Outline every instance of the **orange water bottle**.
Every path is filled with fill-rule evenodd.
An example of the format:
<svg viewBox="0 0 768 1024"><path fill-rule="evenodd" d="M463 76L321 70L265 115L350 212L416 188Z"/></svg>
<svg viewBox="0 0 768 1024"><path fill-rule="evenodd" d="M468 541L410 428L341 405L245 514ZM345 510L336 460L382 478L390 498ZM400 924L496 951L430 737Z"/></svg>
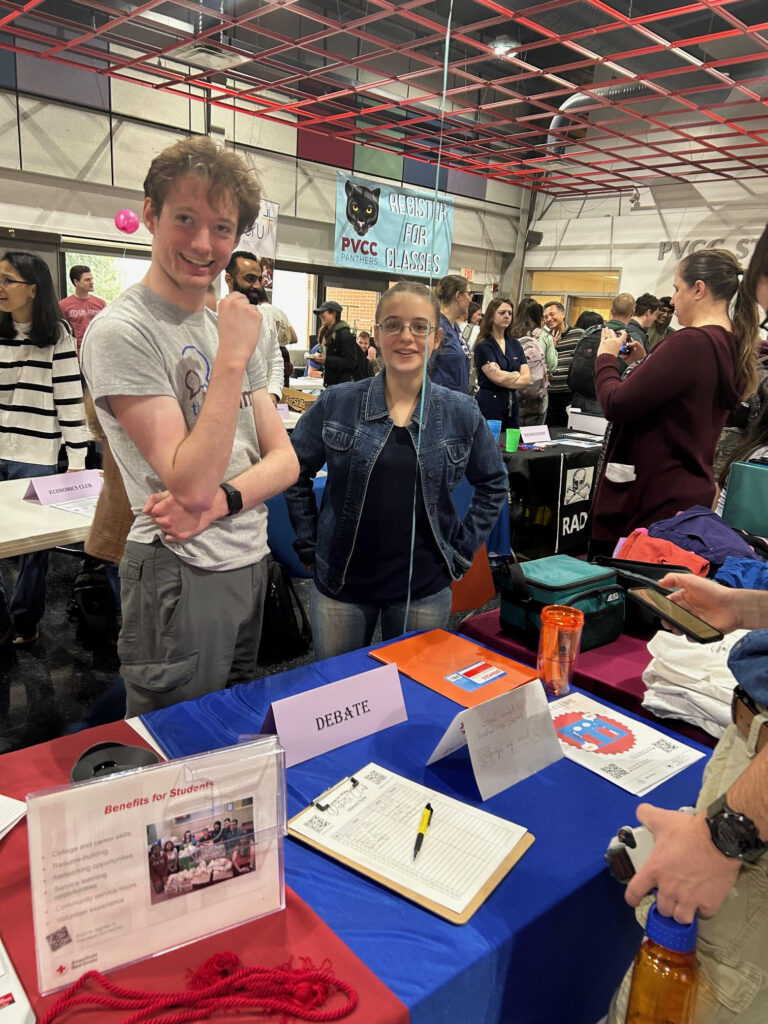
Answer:
<svg viewBox="0 0 768 1024"><path fill-rule="evenodd" d="M654 903L649 912L646 927L646 936L636 956L625 1021L629 1024L689 1024L693 1021L698 983L698 966L695 953L697 930L696 919L689 925L684 925L661 914Z"/></svg>
<svg viewBox="0 0 768 1024"><path fill-rule="evenodd" d="M576 658L579 652L584 622L584 614L581 610L565 605L548 605L541 610L541 626L537 662L537 671L547 695L559 697L569 693L574 671Z"/></svg>

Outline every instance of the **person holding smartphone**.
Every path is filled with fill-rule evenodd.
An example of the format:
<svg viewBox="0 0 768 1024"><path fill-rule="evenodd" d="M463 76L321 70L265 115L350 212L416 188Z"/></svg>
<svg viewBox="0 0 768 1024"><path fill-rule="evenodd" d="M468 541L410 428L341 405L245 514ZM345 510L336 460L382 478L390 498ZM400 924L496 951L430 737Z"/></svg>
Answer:
<svg viewBox="0 0 768 1024"><path fill-rule="evenodd" d="M694 1017L696 1024L763 1024L768 1012L768 678L768 592L732 589L694 575L668 573L658 583L673 590L670 600L725 633L737 628L751 630L733 646L728 664L739 683L734 695L733 721L721 738L706 769L694 814L642 804L637 808L637 819L651 831L655 840L652 853L627 886L626 898L643 924L653 897L647 895L655 888L659 912L686 924L699 914L697 955L701 974ZM743 284L745 296L768 309L768 227L759 240ZM624 1024L632 971L630 967L612 1000L607 1024ZM660 341L655 352L674 342L674 338Z"/></svg>
<svg viewBox="0 0 768 1024"><path fill-rule="evenodd" d="M732 408L756 388L755 348L759 321L754 290L748 290L739 261L725 249L706 249L686 257L676 268L674 304L682 329L658 343L642 363L622 380L615 360L619 353L629 366L646 357L644 346L625 333L603 328L595 366L595 383L598 400L610 425L593 507L591 554L611 554L619 538L694 505L711 507L715 494L713 463L716 443Z"/></svg>

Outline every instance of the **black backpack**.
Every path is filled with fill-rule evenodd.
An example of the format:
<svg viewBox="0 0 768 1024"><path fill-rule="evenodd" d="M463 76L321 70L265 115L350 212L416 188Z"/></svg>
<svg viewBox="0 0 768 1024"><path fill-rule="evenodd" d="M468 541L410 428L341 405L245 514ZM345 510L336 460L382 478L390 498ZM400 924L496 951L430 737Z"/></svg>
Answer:
<svg viewBox="0 0 768 1024"><path fill-rule="evenodd" d="M108 580L106 564L90 557L86 557L80 570L75 577L72 594L68 610L68 618L76 623L78 635L81 641L99 644L110 644L116 642L118 631L118 611L113 590Z"/></svg>
<svg viewBox="0 0 768 1024"><path fill-rule="evenodd" d="M281 564L268 555L267 562L268 575L258 660L259 664L266 665L291 659L306 652L311 644L311 631L308 617L293 585L291 577Z"/></svg>
<svg viewBox="0 0 768 1024"><path fill-rule="evenodd" d="M597 326L586 331L578 342L574 351L568 375L568 389L577 394L591 398L596 398L595 381L595 360L600 343L602 326Z"/></svg>

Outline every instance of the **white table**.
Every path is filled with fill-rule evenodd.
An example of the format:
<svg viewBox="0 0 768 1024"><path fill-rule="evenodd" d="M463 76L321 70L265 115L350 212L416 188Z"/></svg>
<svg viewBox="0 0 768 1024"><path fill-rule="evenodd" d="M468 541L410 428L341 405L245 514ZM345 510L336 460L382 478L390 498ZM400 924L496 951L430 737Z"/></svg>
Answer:
<svg viewBox="0 0 768 1024"><path fill-rule="evenodd" d="M92 520L83 515L48 506L43 506L35 499L23 501L23 496L29 484L29 480L0 481L0 558L8 557L51 548L56 546L84 541L88 534Z"/></svg>

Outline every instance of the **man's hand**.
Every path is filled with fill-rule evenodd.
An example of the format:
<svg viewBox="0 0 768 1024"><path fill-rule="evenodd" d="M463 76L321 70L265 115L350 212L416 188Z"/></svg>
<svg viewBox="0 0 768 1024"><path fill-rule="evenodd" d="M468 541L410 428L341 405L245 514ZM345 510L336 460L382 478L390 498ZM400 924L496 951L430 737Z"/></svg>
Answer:
<svg viewBox="0 0 768 1024"><path fill-rule="evenodd" d="M664 810L643 802L637 809L637 819L650 830L654 838L654 847L651 855L627 886L625 897L629 905L636 906L647 893L656 887L658 909L664 915L684 924L691 924L697 912L706 917L714 915L735 883L740 867L740 861L722 855L713 844L703 812L693 816L685 812Z"/></svg>
<svg viewBox="0 0 768 1024"><path fill-rule="evenodd" d="M142 511L161 529L166 540L172 542L183 542L200 533L212 522L226 514L226 498L221 509L221 500L224 491L219 492L213 506L209 509L201 511L189 511L168 490L150 495Z"/></svg>
<svg viewBox="0 0 768 1024"><path fill-rule="evenodd" d="M691 573L668 573L658 582L661 587L673 589L674 593L668 595L670 600L723 632L728 632L741 626L740 604L747 591L737 591Z"/></svg>
<svg viewBox="0 0 768 1024"><path fill-rule="evenodd" d="M245 295L234 291L219 302L218 311L219 352L217 360L223 355L231 358L245 367L252 355L258 343L262 327L262 315L256 306L250 304Z"/></svg>

